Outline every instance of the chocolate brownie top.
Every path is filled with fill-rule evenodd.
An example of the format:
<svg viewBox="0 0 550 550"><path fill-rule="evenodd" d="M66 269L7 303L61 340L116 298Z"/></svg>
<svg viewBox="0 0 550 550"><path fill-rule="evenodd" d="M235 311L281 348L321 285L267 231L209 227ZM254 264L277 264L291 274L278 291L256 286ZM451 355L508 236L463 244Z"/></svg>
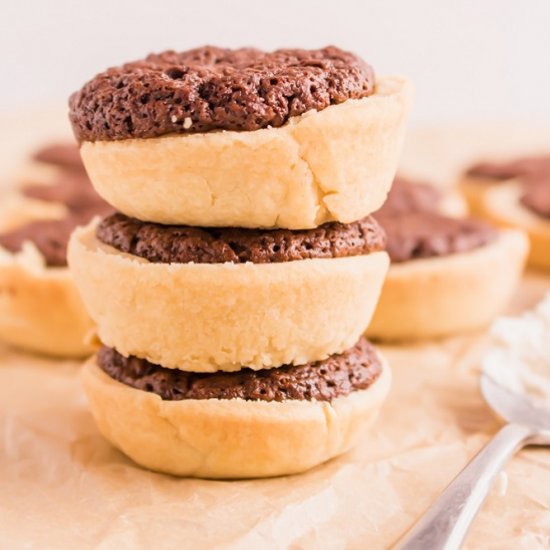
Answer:
<svg viewBox="0 0 550 550"><path fill-rule="evenodd" d="M104 347L98 353L97 360L99 367L114 379L134 388L157 394L164 400L205 399L235 399L270 401L305 400L330 401L337 397L347 395L354 391L367 389L381 374L382 366L373 346L363 338L353 347L341 354L331 356L325 360L298 366L286 366L255 371L247 367L235 372L197 373L165 368L133 356L126 358L112 348Z"/></svg>
<svg viewBox="0 0 550 550"><path fill-rule="evenodd" d="M380 210L375 213L375 217L380 217L403 214L409 212L437 212L439 207L439 202L443 197L443 193L435 187L426 183L411 181L402 177L398 176L394 180L390 191L384 204Z"/></svg>
<svg viewBox="0 0 550 550"><path fill-rule="evenodd" d="M440 190L428 184L414 182L400 177L395 179L385 205L374 215L386 233L387 241L386 248L392 262L397 263L415 259L449 255L472 250L490 242L496 238L496 231L486 223L470 218L456 219L439 214L439 204L444 195Z"/></svg>
<svg viewBox="0 0 550 550"><path fill-rule="evenodd" d="M112 213L113 209L95 191L85 171L76 145L64 143L52 143L35 152L32 159L56 166L60 169L52 183L24 185L19 192L26 197L48 202L61 203L67 207L68 213L64 219L34 221L0 234L0 246L11 252L20 252L25 241L33 243L43 256L47 267L63 267L67 266L66 255L69 237L76 226L86 224L95 216L104 216Z"/></svg>
<svg viewBox="0 0 550 550"><path fill-rule="evenodd" d="M69 102L71 122L77 141L118 140L133 138L149 138L174 133L205 132L216 129L244 131L283 126L289 118L313 110L319 111L331 105L365 97L373 93L375 80L372 68L355 55L332 46L317 50L283 49L268 53L250 48L232 50L209 46L181 52L169 51L149 55L144 59L109 69L97 75L71 96Z"/></svg>
<svg viewBox="0 0 550 550"><path fill-rule="evenodd" d="M328 223L314 229L293 231L285 229L266 230L237 228L205 228L171 225L164 225L136 220L118 212L102 220L96 229L96 236L102 242L120 251L144 258L154 263L246 263L272 263L317 258L331 258L366 254L385 249L385 234L373 218L369 217L350 224Z"/></svg>
<svg viewBox="0 0 550 550"><path fill-rule="evenodd" d="M84 166L81 159L78 146L72 143L60 143L55 142L44 146L36 151L32 156L33 160L56 166L68 170L85 171Z"/></svg>
<svg viewBox="0 0 550 550"><path fill-rule="evenodd" d="M27 197L37 199L48 202L58 202L64 204L69 209L73 211L84 211L97 206L99 212L101 205L106 205L105 201L96 193L86 173L78 171L63 170L50 184L30 185L26 185L21 189L21 193Z"/></svg>
<svg viewBox="0 0 550 550"><path fill-rule="evenodd" d="M113 210L108 204L104 203L91 205L76 212L70 213L66 218L55 220L42 220L31 222L7 232L0 233L0 247L14 253L21 251L24 243L29 242L33 243L42 255L48 267L65 267L67 263L66 257L68 241L72 232L76 226L86 224L96 215L103 215Z"/></svg>
<svg viewBox="0 0 550 550"><path fill-rule="evenodd" d="M450 255L456 253L466 252L480 247L493 241L497 235L496 230L484 222L471 218L455 219L428 212L410 212L402 215L384 217L379 220L387 235L387 250L393 263L402 262L414 259Z"/></svg>
<svg viewBox="0 0 550 550"><path fill-rule="evenodd" d="M470 176L491 180L504 180L514 178L520 178L540 174L550 174L550 155L541 155L514 159L510 161L500 162L482 162L475 165L468 169L466 174Z"/></svg>
<svg viewBox="0 0 550 550"><path fill-rule="evenodd" d="M537 215L546 218L550 218L550 170L547 174L528 177L523 182L523 194L520 199L521 203Z"/></svg>
<svg viewBox="0 0 550 550"><path fill-rule="evenodd" d="M0 234L0 247L15 253L20 251L25 242L29 242L33 243L43 256L48 267L61 267L67 265L66 257L67 245L70 235L78 223L76 219L72 217L68 217L60 220L43 220L32 222L6 233Z"/></svg>
<svg viewBox="0 0 550 550"><path fill-rule="evenodd" d="M27 197L48 202L57 202L65 205L69 211L64 219L34 221L0 235L0 246L12 252L19 252L26 241L34 244L43 256L47 267L63 267L67 265L66 256L68 240L75 226L87 224L95 215L104 216L112 213L113 209L95 192L86 173L76 168L72 169L59 165L62 169L60 173L51 184L27 185L21 189L21 193Z"/></svg>

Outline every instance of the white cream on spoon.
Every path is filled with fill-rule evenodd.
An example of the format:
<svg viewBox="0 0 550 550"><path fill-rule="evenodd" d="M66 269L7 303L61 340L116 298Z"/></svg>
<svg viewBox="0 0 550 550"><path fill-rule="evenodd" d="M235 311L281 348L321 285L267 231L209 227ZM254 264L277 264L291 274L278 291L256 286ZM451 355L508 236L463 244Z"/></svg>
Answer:
<svg viewBox="0 0 550 550"><path fill-rule="evenodd" d="M496 382L514 392L528 395L536 406L550 409L550 291L541 302L532 310L527 311L518 317L503 317L496 320L491 327L490 333L492 340L492 345L482 361L483 371Z"/></svg>

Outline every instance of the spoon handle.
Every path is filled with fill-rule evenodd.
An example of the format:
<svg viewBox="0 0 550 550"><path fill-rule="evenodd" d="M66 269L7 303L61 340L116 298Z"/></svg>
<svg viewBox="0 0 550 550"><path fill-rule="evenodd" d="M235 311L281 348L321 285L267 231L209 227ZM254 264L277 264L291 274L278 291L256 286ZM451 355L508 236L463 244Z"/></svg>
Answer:
<svg viewBox="0 0 550 550"><path fill-rule="evenodd" d="M532 438L534 434L532 429L524 425L511 423L504 426L495 436L470 462L441 494L424 515L397 545L398 550L452 550L459 549L467 533L472 522L489 492L493 479L512 455Z"/></svg>

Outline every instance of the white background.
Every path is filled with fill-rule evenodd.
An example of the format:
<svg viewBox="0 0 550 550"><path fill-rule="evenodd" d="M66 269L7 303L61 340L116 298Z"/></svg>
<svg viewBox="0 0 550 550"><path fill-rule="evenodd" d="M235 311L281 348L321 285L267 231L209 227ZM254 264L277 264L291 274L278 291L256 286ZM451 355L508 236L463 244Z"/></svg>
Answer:
<svg viewBox="0 0 550 550"><path fill-rule="evenodd" d="M8 110L25 105L63 105L68 95L94 74L109 66L167 48L185 49L207 43L230 46L251 45L269 49L284 46L318 47L332 43L359 53L381 74L400 73L408 75L416 84L418 92L412 121L430 124L471 120L550 120L550 0L386 0L366 1L336 0L326 1L252 0L217 1L151 0L52 0L1 0L0 46L3 53L0 74L0 109Z"/></svg>

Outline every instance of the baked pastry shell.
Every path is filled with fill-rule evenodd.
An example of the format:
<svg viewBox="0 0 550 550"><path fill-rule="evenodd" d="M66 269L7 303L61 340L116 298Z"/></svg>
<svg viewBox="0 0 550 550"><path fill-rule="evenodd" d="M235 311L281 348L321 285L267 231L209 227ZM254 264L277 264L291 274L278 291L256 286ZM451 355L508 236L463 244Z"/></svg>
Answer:
<svg viewBox="0 0 550 550"><path fill-rule="evenodd" d="M8 232L17 228L36 221L62 219L68 215L68 210L62 203L54 202L49 202L37 199L29 198L16 191L11 191L1 198L0 205L0 232Z"/></svg>
<svg viewBox="0 0 550 550"><path fill-rule="evenodd" d="M501 230L495 241L471 251L433 258L417 259L391 265L374 315L366 334L369 338L394 341L423 339L441 337L460 332L478 329L486 325L508 305L520 281L529 247L528 239L521 230Z"/></svg>
<svg viewBox="0 0 550 550"><path fill-rule="evenodd" d="M95 348L87 339L93 328L93 324L83 305L68 268L45 266L43 258L36 248L29 243L18 253L12 253L0 247L0 340L25 350L58 357L81 357L91 354Z"/></svg>
<svg viewBox="0 0 550 550"><path fill-rule="evenodd" d="M498 186L502 185L502 180L473 176L465 174L458 183L458 189L465 199L467 203L469 212L472 216L476 216L480 217L484 216L484 199L486 192Z"/></svg>
<svg viewBox="0 0 550 550"><path fill-rule="evenodd" d="M404 136L406 117L412 97L412 86L401 77L379 78L374 94L364 99L347 101L318 112L312 111L291 119L284 126L253 131L214 131L206 133L169 135L158 138L82 142L81 155L94 187L105 200L126 215L145 221L202 226L274 227L294 229L312 228L329 221L353 222L378 209L384 201L394 176Z"/></svg>
<svg viewBox="0 0 550 550"><path fill-rule="evenodd" d="M96 324L100 340L126 356L133 355L167 367L199 372L234 371L246 366L257 369L322 360L335 353L340 353L354 345L366 328L374 310L389 262L386 251L345 258L314 259L268 264L205 264L185 263L173 264L151 263L144 259L121 252L100 242L95 236L96 221L74 232L69 243L68 258L70 267L85 304Z"/></svg>
<svg viewBox="0 0 550 550"><path fill-rule="evenodd" d="M550 219L546 219L532 212L519 201L523 191L519 182L512 180L494 187L486 192L483 201L483 216L502 227L513 227L521 229L527 232L530 242L530 248L528 260L528 264L532 267L550 271Z"/></svg>
<svg viewBox="0 0 550 550"><path fill-rule="evenodd" d="M297 401L273 402L211 399L201 400L163 401L158 395L127 386L111 378L98 367L94 356L84 365L82 377L94 419L104 437L138 464L148 469L180 476L215 478L250 478L276 476L298 473L309 469L347 451L359 441L376 418L390 388L391 374L385 361L380 376L370 387L335 399L331 402L311 401Z"/></svg>

